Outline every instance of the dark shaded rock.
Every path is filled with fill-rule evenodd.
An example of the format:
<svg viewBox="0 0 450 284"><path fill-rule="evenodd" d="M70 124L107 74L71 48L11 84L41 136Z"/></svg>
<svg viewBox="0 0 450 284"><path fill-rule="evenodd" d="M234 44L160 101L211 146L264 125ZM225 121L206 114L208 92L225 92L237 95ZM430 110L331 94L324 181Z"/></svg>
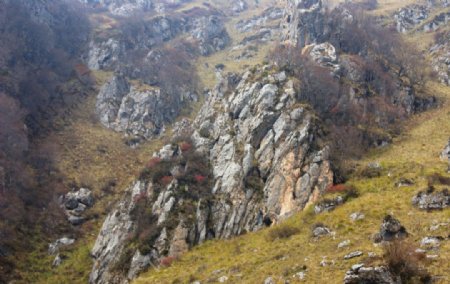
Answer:
<svg viewBox="0 0 450 284"><path fill-rule="evenodd" d="M64 204L65 208L69 210L73 210L78 207L79 202L78 201L75 197L71 197L66 200Z"/></svg>
<svg viewBox="0 0 450 284"><path fill-rule="evenodd" d="M73 225L74 226L78 226L84 223L85 222L85 218L77 216L71 215L69 215L68 219L69 223Z"/></svg>
<svg viewBox="0 0 450 284"><path fill-rule="evenodd" d="M286 13L283 25L286 27L286 31L284 39L296 46L303 47L310 44L315 43L325 34L325 20L324 6L321 0L289 0L287 3Z"/></svg>
<svg viewBox="0 0 450 284"><path fill-rule="evenodd" d="M394 218L390 215L387 215L383 220L383 222L380 228L380 232L375 236L375 242L390 241L394 241L392 240L407 238L408 234L405 228L401 225L400 221Z"/></svg>

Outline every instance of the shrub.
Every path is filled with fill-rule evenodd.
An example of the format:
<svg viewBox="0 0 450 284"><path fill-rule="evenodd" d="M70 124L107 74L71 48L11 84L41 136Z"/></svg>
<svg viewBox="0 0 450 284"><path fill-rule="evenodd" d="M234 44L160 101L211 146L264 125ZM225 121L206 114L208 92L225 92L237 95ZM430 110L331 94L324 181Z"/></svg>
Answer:
<svg viewBox="0 0 450 284"><path fill-rule="evenodd" d="M164 267L170 267L174 260L175 262L176 258L171 256L168 256L163 258L160 261L160 265Z"/></svg>
<svg viewBox="0 0 450 284"><path fill-rule="evenodd" d="M158 157L155 157L151 158L147 164L148 169L149 168L153 168L154 167L161 162L161 159Z"/></svg>
<svg viewBox="0 0 450 284"><path fill-rule="evenodd" d="M329 193L337 193L344 192L348 190L348 187L344 184L339 184L335 185L331 185L327 188L326 192Z"/></svg>
<svg viewBox="0 0 450 284"><path fill-rule="evenodd" d="M206 176L205 176L198 174L199 175L195 175L195 179L197 183L202 183L206 180Z"/></svg>
<svg viewBox="0 0 450 284"><path fill-rule="evenodd" d="M407 241L403 240L404 241L394 241L389 243L384 246L384 253L383 258L388 269L395 275L400 278L402 283L417 283L417 281L421 281L418 283L428 283L430 280L430 276L428 272L422 266L421 268L420 262L425 258L424 254L414 252L416 249L414 245Z"/></svg>
<svg viewBox="0 0 450 284"><path fill-rule="evenodd" d="M450 178L448 177L443 176L439 174L436 173L428 177L428 184L431 186L435 184L450 185Z"/></svg>
<svg viewBox="0 0 450 284"><path fill-rule="evenodd" d="M182 142L180 146L180 148L183 153L185 152L189 152L192 148L192 144L187 142Z"/></svg>
<svg viewBox="0 0 450 284"><path fill-rule="evenodd" d="M290 237L299 233L300 231L299 229L290 225L279 225L269 230L268 237L269 241L274 241L278 239L286 239Z"/></svg>
<svg viewBox="0 0 450 284"><path fill-rule="evenodd" d="M165 186L169 185L173 180L173 176L165 175L167 176L163 176L160 181L161 184Z"/></svg>

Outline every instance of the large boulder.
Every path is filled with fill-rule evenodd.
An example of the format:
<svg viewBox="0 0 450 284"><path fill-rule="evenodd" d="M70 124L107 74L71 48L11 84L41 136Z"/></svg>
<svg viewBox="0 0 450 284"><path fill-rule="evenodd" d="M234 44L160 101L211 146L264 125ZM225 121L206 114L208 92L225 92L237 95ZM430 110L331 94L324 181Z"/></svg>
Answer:
<svg viewBox="0 0 450 284"><path fill-rule="evenodd" d="M352 266L351 270L347 271L344 280L344 284L358 284L367 283L388 284L402 284L401 280L399 280L391 273L387 267L383 266L367 267L362 264L358 264L353 266Z"/></svg>
<svg viewBox="0 0 450 284"><path fill-rule="evenodd" d="M96 112L102 124L106 127L133 137L140 137L144 139L149 139L159 136L164 130L166 124L173 121L180 111L183 106L189 102L196 100L196 95L188 92L169 95L158 88L151 87L141 88L130 86L127 79L121 74L115 74L110 81L105 84L101 89L97 97Z"/></svg>
<svg viewBox="0 0 450 284"><path fill-rule="evenodd" d="M387 215L383 220L383 221L380 227L380 231L375 237L375 242L390 241L398 240L401 239L405 238L409 235L408 234L405 228L400 222L400 221L396 219L390 215Z"/></svg>
<svg viewBox="0 0 450 284"><path fill-rule="evenodd" d="M446 208L450 206L450 195L447 189L440 191L436 191L432 189L425 192L420 192L415 196L414 196L412 200L412 204L418 208L424 210L441 210Z"/></svg>
<svg viewBox="0 0 450 284"><path fill-rule="evenodd" d="M405 33L421 23L426 20L429 16L430 11L428 7L423 5L409 5L409 6L399 9L397 13L395 13L394 17L396 21L396 25L397 31L401 33Z"/></svg>

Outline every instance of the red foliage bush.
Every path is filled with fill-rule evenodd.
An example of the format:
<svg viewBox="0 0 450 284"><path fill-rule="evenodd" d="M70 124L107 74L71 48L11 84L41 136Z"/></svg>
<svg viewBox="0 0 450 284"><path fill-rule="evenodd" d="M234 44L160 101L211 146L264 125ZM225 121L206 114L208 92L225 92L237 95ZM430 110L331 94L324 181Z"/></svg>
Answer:
<svg viewBox="0 0 450 284"><path fill-rule="evenodd" d="M162 185L166 186L168 185L172 182L173 178L173 176L171 176L165 175L167 176L163 176L160 181Z"/></svg>
<svg viewBox="0 0 450 284"><path fill-rule="evenodd" d="M161 159L158 157L155 157L151 158L147 164L148 169L149 168L153 168L154 167L161 162Z"/></svg>
<svg viewBox="0 0 450 284"><path fill-rule="evenodd" d="M187 152L191 150L192 148L192 144L186 142L182 142L184 143L181 143L180 148L182 152Z"/></svg>
<svg viewBox="0 0 450 284"><path fill-rule="evenodd" d="M349 190L349 186L348 188L345 184L339 184L335 185L331 185L327 188L326 192L329 193L344 192Z"/></svg>
<svg viewBox="0 0 450 284"><path fill-rule="evenodd" d="M171 265L176 258L171 256L167 256L167 257L162 258L160 262L160 265L166 267L172 266Z"/></svg>
<svg viewBox="0 0 450 284"><path fill-rule="evenodd" d="M206 179L206 177L202 175L198 174L199 175L195 175L195 177L194 177L197 183L203 183Z"/></svg>

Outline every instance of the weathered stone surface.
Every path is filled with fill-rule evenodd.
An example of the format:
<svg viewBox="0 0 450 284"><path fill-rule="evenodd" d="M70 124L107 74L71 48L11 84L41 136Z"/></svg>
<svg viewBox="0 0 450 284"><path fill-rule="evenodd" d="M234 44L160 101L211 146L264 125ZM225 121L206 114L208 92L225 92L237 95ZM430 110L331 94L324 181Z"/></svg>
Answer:
<svg viewBox="0 0 450 284"><path fill-rule="evenodd" d="M200 53L203 55L209 55L217 51L224 49L230 42L230 38L222 21L218 17L214 16L208 16L210 17L205 17L194 19L193 23L193 27L190 33L195 40L198 40L199 44Z"/></svg>
<svg viewBox="0 0 450 284"><path fill-rule="evenodd" d="M113 78L102 87L97 97L96 112L104 126L119 132L122 132L133 137L140 137L147 139L156 137L164 131L166 124L172 121L179 113L182 107L187 103L197 99L196 95L188 92L184 95L179 94L173 95L165 94L158 88L140 90L130 85L125 77L120 74L115 74Z"/></svg>
<svg viewBox="0 0 450 284"><path fill-rule="evenodd" d="M401 280L397 280L395 276L391 274L387 268L383 266L375 267L365 267L363 264L353 265L351 270L347 271L344 279L344 283L347 284L375 283L380 284L401 284Z"/></svg>
<svg viewBox="0 0 450 284"><path fill-rule="evenodd" d="M315 237L319 237L323 236L328 235L331 233L331 230L327 227L323 225L318 225L314 227L312 233L314 238Z"/></svg>
<svg viewBox="0 0 450 284"><path fill-rule="evenodd" d="M48 253L52 255L54 255L58 253L60 249L60 248L71 245L72 244L75 242L75 239L67 238L68 237L63 237L50 244L49 243Z"/></svg>
<svg viewBox="0 0 450 284"><path fill-rule="evenodd" d="M401 225L400 221L394 218L390 215L387 215L383 220L382 224L380 228L380 232L375 236L375 242L387 241L391 241L399 239L402 239L408 236L408 234L405 228Z"/></svg>
<svg viewBox="0 0 450 284"><path fill-rule="evenodd" d="M363 255L363 252L361 251L354 251L356 252L352 252L344 256L345 261L346 260L358 257Z"/></svg>
<svg viewBox="0 0 450 284"><path fill-rule="evenodd" d="M396 25L397 31L401 33L405 33L428 18L430 12L428 7L423 5L410 5L400 9L394 16L396 21Z"/></svg>
<svg viewBox="0 0 450 284"><path fill-rule="evenodd" d="M415 196L414 196L412 200L412 204L420 209L425 210L441 210L446 208L450 206L450 197L449 193L447 189L440 191L429 190L426 192L420 192Z"/></svg>

